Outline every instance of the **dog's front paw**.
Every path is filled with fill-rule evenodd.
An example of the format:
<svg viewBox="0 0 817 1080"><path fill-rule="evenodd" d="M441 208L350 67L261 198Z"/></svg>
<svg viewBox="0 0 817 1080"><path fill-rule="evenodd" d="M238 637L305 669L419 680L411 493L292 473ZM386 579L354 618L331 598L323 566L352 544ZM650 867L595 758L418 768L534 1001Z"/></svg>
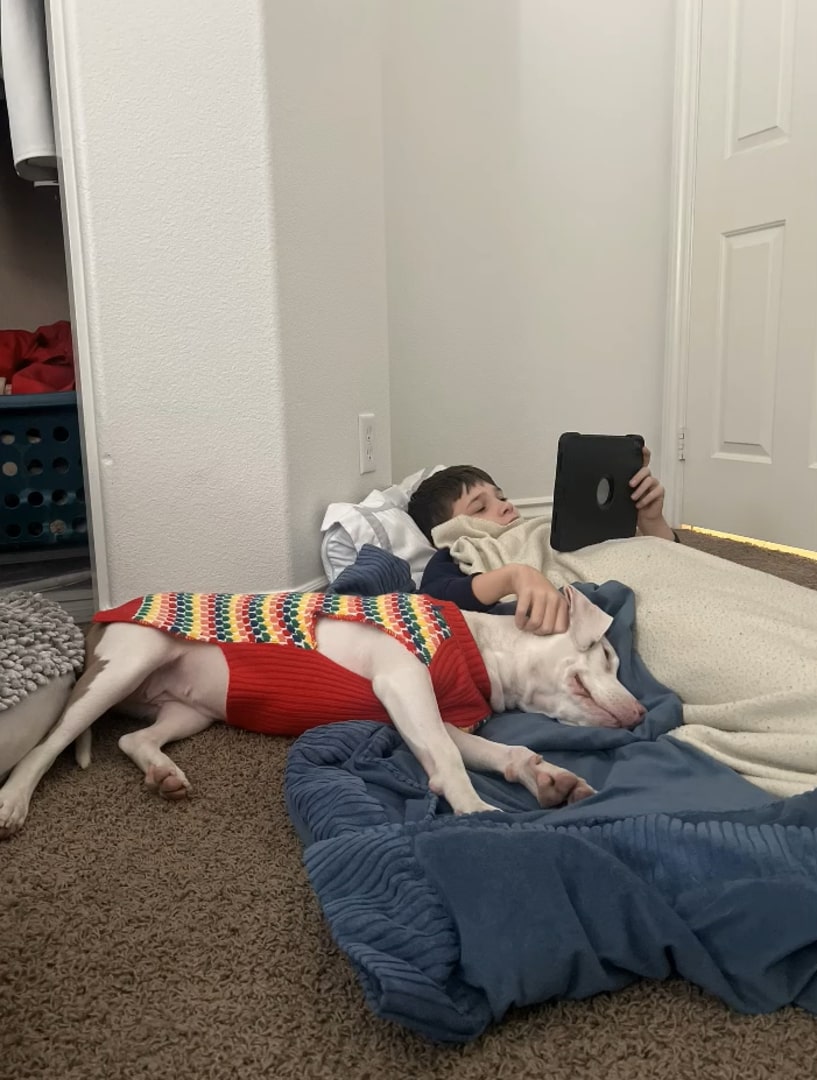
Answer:
<svg viewBox="0 0 817 1080"><path fill-rule="evenodd" d="M582 800L597 793L595 789L588 784L585 780L572 773L567 774L574 778L576 783L567 799L567 803L571 804Z"/></svg>
<svg viewBox="0 0 817 1080"><path fill-rule="evenodd" d="M577 802L595 793L594 789L581 778L572 772L561 768L543 760L541 756L523 747L511 747L510 752L510 760L504 771L504 778L510 782L520 783L537 798L539 805L546 808Z"/></svg>

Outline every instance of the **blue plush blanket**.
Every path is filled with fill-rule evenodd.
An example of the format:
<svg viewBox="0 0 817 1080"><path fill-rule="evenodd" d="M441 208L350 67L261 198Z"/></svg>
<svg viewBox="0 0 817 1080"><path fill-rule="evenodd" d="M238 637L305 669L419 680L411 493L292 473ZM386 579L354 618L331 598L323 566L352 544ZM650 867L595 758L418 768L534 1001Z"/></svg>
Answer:
<svg viewBox="0 0 817 1080"><path fill-rule="evenodd" d="M580 586L615 617L609 638L620 654L622 682L649 708L646 720L633 732L568 727L539 716L511 712L491 720L479 733L499 741L525 744L586 777L599 793L574 806L544 811L525 790L497 778L471 774L481 795L508 812L453 818L444 802L429 794L422 770L392 727L364 722L329 725L301 736L290 751L285 787L289 812L306 846L305 865L334 937L354 965L372 1010L438 1041L468 1041L515 1006L564 998L580 998L624 986L640 977L661 978L677 972L743 1012L768 1011L793 1002L817 1013L817 792L779 803L727 768L670 737L681 716L677 698L653 680L632 648L633 598L623 585Z"/></svg>

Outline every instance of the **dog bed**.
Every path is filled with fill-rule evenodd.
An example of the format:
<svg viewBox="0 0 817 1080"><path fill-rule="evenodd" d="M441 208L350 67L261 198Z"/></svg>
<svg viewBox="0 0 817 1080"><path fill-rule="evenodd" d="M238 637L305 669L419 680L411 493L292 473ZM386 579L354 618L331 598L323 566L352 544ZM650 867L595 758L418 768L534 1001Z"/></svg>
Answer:
<svg viewBox="0 0 817 1080"><path fill-rule="evenodd" d="M44 736L60 715L84 660L84 637L80 628L68 612L57 603L37 593L14 591L0 594L0 779Z"/></svg>
<svg viewBox="0 0 817 1080"><path fill-rule="evenodd" d="M570 727L519 712L491 719L480 733L499 741L524 744L585 777L599 793L573 806L541 811L527 791L496 778L471 774L479 794L507 812L454 818L442 801L429 793L423 772L394 729L360 721L318 728L300 737L290 751L284 785L289 813L305 845L305 865L334 938L353 966L374 1012L440 1042L472 1041L515 1006L586 996L623 987L639 978L661 979L678 973L742 1012L767 1012L792 1002L817 1013L817 792L780 801L700 750L667 736L681 723L680 701L652 678L633 649L634 602L631 590L613 582L581 588L615 618L609 636L621 659L620 678L648 709L646 720L633 731Z"/></svg>

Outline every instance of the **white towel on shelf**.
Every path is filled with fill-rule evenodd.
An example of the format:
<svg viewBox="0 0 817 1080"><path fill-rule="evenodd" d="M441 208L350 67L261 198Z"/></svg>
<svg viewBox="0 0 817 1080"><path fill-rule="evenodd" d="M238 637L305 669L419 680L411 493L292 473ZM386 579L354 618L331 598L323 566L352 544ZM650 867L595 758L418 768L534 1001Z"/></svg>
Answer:
<svg viewBox="0 0 817 1080"><path fill-rule="evenodd" d="M51 98L45 19L44 0L0 0L0 67L5 87L14 165L19 176L30 181L53 181L57 179L57 160Z"/></svg>

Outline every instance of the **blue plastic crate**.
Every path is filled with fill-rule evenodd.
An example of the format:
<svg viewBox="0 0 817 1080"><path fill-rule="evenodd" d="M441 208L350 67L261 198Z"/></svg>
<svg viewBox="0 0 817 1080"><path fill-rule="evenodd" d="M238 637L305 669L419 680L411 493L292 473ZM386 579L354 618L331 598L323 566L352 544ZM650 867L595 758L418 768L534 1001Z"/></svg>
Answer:
<svg viewBox="0 0 817 1080"><path fill-rule="evenodd" d="M67 393L0 396L0 551L88 544L87 523L76 392Z"/></svg>

